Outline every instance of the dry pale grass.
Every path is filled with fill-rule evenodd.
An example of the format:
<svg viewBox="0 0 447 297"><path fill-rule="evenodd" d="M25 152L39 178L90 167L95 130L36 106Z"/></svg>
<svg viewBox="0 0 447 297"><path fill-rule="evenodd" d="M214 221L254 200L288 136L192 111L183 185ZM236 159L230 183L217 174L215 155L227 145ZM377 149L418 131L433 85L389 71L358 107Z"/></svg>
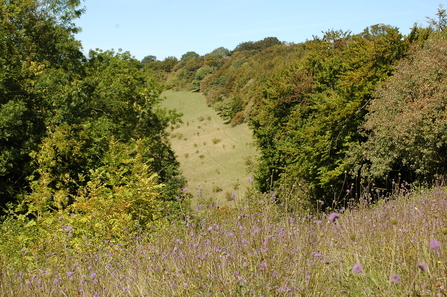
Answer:
<svg viewBox="0 0 447 297"><path fill-rule="evenodd" d="M23 249L23 264L8 265L8 261L4 258L0 282L0 295L5 296L444 296L446 283L446 254L447 230L446 189L438 189L406 195L372 205L364 201L359 206L334 214L322 214L318 216L285 213L272 197L261 196L240 202L237 208L226 207L198 206L195 215L156 233L144 234L122 243L103 242L94 246L86 238L85 248L73 249L70 245L70 238L62 232L54 235L65 240L53 241L52 253L41 257Z"/></svg>
<svg viewBox="0 0 447 297"><path fill-rule="evenodd" d="M188 181L188 190L194 197L205 196L222 205L228 204L227 193L236 195L240 197L244 195L245 189L251 185L246 179L253 175L247 172L246 159L250 158L255 161L256 148L249 144L253 141L251 132L246 124L239 125L234 127L225 123L213 109L207 106L205 98L202 94L184 91L175 92L167 91L162 94L168 98L163 103L163 107L170 109L175 109L183 114L183 123L172 127L170 141L180 163L182 172ZM222 189L216 192L216 188Z"/></svg>

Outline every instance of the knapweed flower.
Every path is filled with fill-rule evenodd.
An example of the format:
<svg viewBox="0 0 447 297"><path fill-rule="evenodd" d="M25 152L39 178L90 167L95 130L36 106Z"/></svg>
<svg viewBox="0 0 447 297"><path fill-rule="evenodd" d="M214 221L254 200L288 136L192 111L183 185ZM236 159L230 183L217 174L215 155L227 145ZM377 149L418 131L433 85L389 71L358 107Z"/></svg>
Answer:
<svg viewBox="0 0 447 297"><path fill-rule="evenodd" d="M264 261L262 264L261 262L261 267L264 268L268 267L267 266L267 265Z"/></svg>
<svg viewBox="0 0 447 297"><path fill-rule="evenodd" d="M333 214L332 212L329 216L329 220L332 224L333 223L341 216L339 214L334 212Z"/></svg>
<svg viewBox="0 0 447 297"><path fill-rule="evenodd" d="M392 274L390 278L392 282L396 283L400 282L401 278L399 274Z"/></svg>
<svg viewBox="0 0 447 297"><path fill-rule="evenodd" d="M421 269L422 271L426 271L428 268L427 264L425 262L421 262L417 264L417 267Z"/></svg>
<svg viewBox="0 0 447 297"><path fill-rule="evenodd" d="M441 245L440 242L434 239L430 241L429 246L431 250L434 250L439 249Z"/></svg>
<svg viewBox="0 0 447 297"><path fill-rule="evenodd" d="M363 270L363 268L361 264L356 264L352 267L352 271L357 274L361 273Z"/></svg>

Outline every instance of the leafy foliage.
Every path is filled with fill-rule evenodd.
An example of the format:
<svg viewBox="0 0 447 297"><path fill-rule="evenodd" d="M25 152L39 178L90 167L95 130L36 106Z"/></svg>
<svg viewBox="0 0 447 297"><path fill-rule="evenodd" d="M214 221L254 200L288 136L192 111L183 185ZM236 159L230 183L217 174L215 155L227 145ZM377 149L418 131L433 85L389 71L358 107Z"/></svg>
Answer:
<svg viewBox="0 0 447 297"><path fill-rule="evenodd" d="M0 76L0 128L1 132L0 139L0 185L1 205L12 200L19 191L27 186L26 176L30 174L33 170L29 155L31 151L36 149L38 144L45 133L45 126L47 121L54 116L52 109L56 109L55 102L47 102L44 91L35 84L49 74L61 75L62 80L68 76L74 77L82 72L83 55L80 51L80 43L73 38L73 33L78 31L71 21L83 11L76 8L80 1L63 1L25 0L23 1L2 1L0 7L0 66L2 70ZM58 84L53 87L60 89L64 87ZM67 106L67 101L62 104ZM47 103L52 105L48 108Z"/></svg>
<svg viewBox="0 0 447 297"><path fill-rule="evenodd" d="M35 224L46 230L51 230L55 212L66 215L75 214L83 223L94 218L87 219L93 212L97 214L97 220L105 221L99 229L105 237L107 231L111 234L123 226L134 229L138 226L145 228L179 214L179 202L174 198L185 183L178 169L178 164L168 142L166 128L180 118L176 112L158 108L163 85L153 77L150 69L143 66L127 52L91 51L86 58L80 51L80 45L73 35L77 30L70 20L83 11L78 9L79 1L58 1L26 0L18 2L5 1L0 8L1 36L0 66L5 70L0 76L0 147L0 192L3 206L8 204L10 214L29 224Z"/></svg>
<svg viewBox="0 0 447 297"><path fill-rule="evenodd" d="M364 125L368 139L361 147L361 155L366 162L362 174L377 179L384 179L388 176L396 180L399 172L405 180L410 181L417 179L430 181L437 174L444 174L447 168L446 141L447 126L446 109L447 92L446 88L447 72L447 40L444 33L431 34L433 35L421 46L417 46L413 48L409 57L401 61L397 67L395 75L386 81L378 90L377 97L371 101L370 112Z"/></svg>
<svg viewBox="0 0 447 297"><path fill-rule="evenodd" d="M239 44L233 51L233 52L242 51L252 51L250 50L260 51L269 47L282 44L276 37L267 37L262 40L255 42L250 41Z"/></svg>
<svg viewBox="0 0 447 297"><path fill-rule="evenodd" d="M376 85L391 74L393 64L403 56L408 46L396 29L388 26L372 26L360 34L354 35L339 31L328 31L322 39L316 38L306 44L307 55L294 66L275 75L270 79L265 89L264 98L259 108L259 112L252 122L255 137L262 151L262 155L257 177L260 188L266 192L276 180L282 179L291 183L298 182L307 186L309 198L326 200L329 204L336 200L345 180L344 176L351 166L346 155L352 145L363 140L357 128L362 123L366 110L362 107L372 98Z"/></svg>

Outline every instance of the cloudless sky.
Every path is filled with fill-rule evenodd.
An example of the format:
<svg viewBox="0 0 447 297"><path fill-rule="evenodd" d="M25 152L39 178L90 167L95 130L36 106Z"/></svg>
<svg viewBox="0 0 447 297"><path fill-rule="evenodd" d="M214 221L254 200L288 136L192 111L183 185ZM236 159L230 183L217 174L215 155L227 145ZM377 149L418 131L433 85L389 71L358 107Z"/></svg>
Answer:
<svg viewBox="0 0 447 297"><path fill-rule="evenodd" d="M366 27L381 23L398 27L403 34L408 34L414 22L427 26L426 17L436 18L437 9L442 2L438 0L292 0L189 0L84 0L86 11L76 23L83 31L76 36L82 43L86 54L91 49L107 50L111 49L128 51L139 60L148 55L154 55L160 61L169 56L174 56L180 59L182 55L189 51L194 51L200 55L206 54L222 46L232 51L238 44L248 41L257 41L267 37L276 37L281 41L297 43L312 39L314 35L322 37L321 31L334 30L350 30L355 34L362 32Z"/></svg>

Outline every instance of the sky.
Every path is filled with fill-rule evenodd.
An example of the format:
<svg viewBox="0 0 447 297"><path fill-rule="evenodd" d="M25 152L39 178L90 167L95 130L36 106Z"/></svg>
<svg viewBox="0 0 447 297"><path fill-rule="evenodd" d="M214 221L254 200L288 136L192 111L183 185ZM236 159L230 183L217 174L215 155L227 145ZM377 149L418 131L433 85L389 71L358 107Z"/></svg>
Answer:
<svg viewBox="0 0 447 297"><path fill-rule="evenodd" d="M319 0L220 0L83 0L86 11L76 23L83 31L76 36L82 43L86 55L90 49L115 50L129 51L134 57L140 60L149 55L156 56L159 61L169 56L180 57L191 50L202 56L222 46L232 51L241 42L262 40L266 37L277 37L280 41L298 43L313 39L313 36L323 36L322 31L335 30L350 31L356 35L371 25L382 24L398 27L403 34L408 34L412 26L416 23L427 26L426 17L436 18L436 13L441 0Z"/></svg>

